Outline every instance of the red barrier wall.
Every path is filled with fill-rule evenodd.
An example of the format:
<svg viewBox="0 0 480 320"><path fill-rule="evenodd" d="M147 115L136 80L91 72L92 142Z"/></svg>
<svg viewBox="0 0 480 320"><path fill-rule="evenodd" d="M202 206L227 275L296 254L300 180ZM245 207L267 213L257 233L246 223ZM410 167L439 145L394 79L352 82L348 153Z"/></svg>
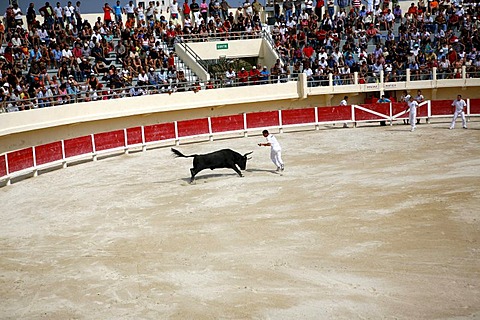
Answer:
<svg viewBox="0 0 480 320"><path fill-rule="evenodd" d="M94 134L95 148L96 151L106 150L125 146L125 136L123 130L118 130L114 131Z"/></svg>
<svg viewBox="0 0 480 320"><path fill-rule="evenodd" d="M240 115L223 116L217 117L212 117L211 120L212 132L222 132L240 130L244 129L244 118L242 114L238 114Z"/></svg>
<svg viewBox="0 0 480 320"><path fill-rule="evenodd" d="M261 112L249 113L246 115L247 121L247 128L257 128L275 126L279 126L279 115L278 111L268 111L266 112Z"/></svg>
<svg viewBox="0 0 480 320"><path fill-rule="evenodd" d="M6 161L6 157L5 155L1 155L0 158L0 177L2 176L6 176L7 174Z"/></svg>
<svg viewBox="0 0 480 320"><path fill-rule="evenodd" d="M127 145L131 145L140 144L142 143L142 131L141 127L135 127L133 128L128 128L127 131Z"/></svg>
<svg viewBox="0 0 480 320"><path fill-rule="evenodd" d="M208 134L209 132L208 119L206 118L202 118L204 119L198 119L182 121L178 121L177 123L178 131L178 137L192 136L204 134Z"/></svg>
<svg viewBox="0 0 480 320"><path fill-rule="evenodd" d="M63 156L62 151L62 143L60 142L54 142L52 143L46 144L38 146L35 147L35 151L36 163L38 165L45 164L51 162L57 161L62 159Z"/></svg>
<svg viewBox="0 0 480 320"><path fill-rule="evenodd" d="M66 158L84 154L91 153L93 152L93 148L92 141L90 134L86 136L70 139L64 141L65 155Z"/></svg>
<svg viewBox="0 0 480 320"><path fill-rule="evenodd" d="M175 137L175 126L173 122L171 123L164 123L155 125L147 126L144 127L145 141L146 142L159 141L163 140L174 139Z"/></svg>
<svg viewBox="0 0 480 320"><path fill-rule="evenodd" d="M431 112L432 116L441 115L453 115L454 110L452 106L451 105L453 101L454 100L438 100L436 101L431 101Z"/></svg>
<svg viewBox="0 0 480 320"><path fill-rule="evenodd" d="M27 148L20 150L8 153L7 156L8 161L9 165L9 173L11 173L25 169L30 168L34 166L33 155L33 148L29 147L31 148Z"/></svg>
<svg viewBox="0 0 480 320"><path fill-rule="evenodd" d="M337 121L345 121L352 120L351 106L337 106L333 107L319 107L317 108L318 112L318 121L320 122Z"/></svg>
<svg viewBox="0 0 480 320"><path fill-rule="evenodd" d="M480 114L480 99L470 99L470 114Z"/></svg>
<svg viewBox="0 0 480 320"><path fill-rule="evenodd" d="M361 106L365 108L379 113L384 115L388 117L390 113L390 107L389 103L377 103L373 104L362 104ZM355 117L356 122L357 121L372 120L386 120L385 118L371 113L357 108L354 109Z"/></svg>
<svg viewBox="0 0 480 320"><path fill-rule="evenodd" d="M313 108L304 108L302 109L283 110L282 113L282 125L298 124L309 123L315 123L315 109Z"/></svg>
<svg viewBox="0 0 480 320"><path fill-rule="evenodd" d="M394 102L396 103L392 103L392 114L393 116L396 115L401 112L406 110L408 107L406 103L402 102ZM398 117L398 119L407 119L409 118L409 114L407 113L403 115Z"/></svg>

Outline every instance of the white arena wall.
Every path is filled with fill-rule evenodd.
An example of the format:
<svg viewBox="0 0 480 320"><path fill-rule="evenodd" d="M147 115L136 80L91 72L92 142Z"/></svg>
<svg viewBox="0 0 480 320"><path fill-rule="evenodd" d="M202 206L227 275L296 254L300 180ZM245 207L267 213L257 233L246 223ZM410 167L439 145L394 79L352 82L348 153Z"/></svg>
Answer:
<svg viewBox="0 0 480 320"><path fill-rule="evenodd" d="M420 118L452 117L451 101L460 93L469 103L468 116L480 116L480 79L464 79L408 82L402 83L380 83L357 85L314 87L308 87L305 76L301 74L299 80L285 83L229 88L147 96L89 102L4 114L0 114L0 179L8 185L14 177L38 173L43 168L61 165L65 167L71 160L84 159L96 159L98 155L115 152L120 153L138 149L146 150L150 146L171 145L221 137L241 137L249 133L256 133L265 128L304 127L310 129L323 123L347 122L354 123L386 121L391 123L405 117L405 106L401 103L364 105L366 94L388 91L389 95L399 97L403 88L415 95L417 89L421 89L428 102L421 107L419 114ZM342 107L337 106L344 95L348 95L350 106Z"/></svg>

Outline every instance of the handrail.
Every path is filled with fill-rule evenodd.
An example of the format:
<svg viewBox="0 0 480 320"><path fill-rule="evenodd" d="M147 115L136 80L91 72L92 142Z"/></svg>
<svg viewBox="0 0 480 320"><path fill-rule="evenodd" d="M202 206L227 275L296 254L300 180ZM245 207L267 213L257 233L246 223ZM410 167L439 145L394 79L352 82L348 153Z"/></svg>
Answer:
<svg viewBox="0 0 480 320"><path fill-rule="evenodd" d="M264 28L262 31L262 39L263 39L269 44L270 44L272 50L277 54L277 58L280 59L281 64L284 65L285 65L285 61L284 60L275 47L275 44L272 37L271 36L270 32L267 32Z"/></svg>
<svg viewBox="0 0 480 320"><path fill-rule="evenodd" d="M39 98L37 97L26 99L22 99L11 101L4 101L0 103L0 113L16 112L20 111L79 103L102 100L112 99L127 98L146 95L167 94L192 91L196 93L201 90L206 90L235 87L281 83L295 80L288 77L280 76L276 77L272 76L267 80L260 80L240 82L238 77L229 83L222 79L216 79L208 83L192 82L188 82L180 83L171 81L155 85L131 86L119 88L112 88L106 87L103 89L79 91L70 93ZM130 92L132 88L136 91Z"/></svg>
<svg viewBox="0 0 480 320"><path fill-rule="evenodd" d="M253 39L257 39L262 37L262 32L257 31L251 32L253 33L248 33L244 31L237 31L233 32L219 32L206 34L184 34L179 36L181 42L204 42L217 41L238 40Z"/></svg>
<svg viewBox="0 0 480 320"><path fill-rule="evenodd" d="M199 64L208 74L208 65L194 50L190 48L186 42L179 41L181 42L176 42L180 45L184 47L185 51L186 52L193 56L197 64Z"/></svg>

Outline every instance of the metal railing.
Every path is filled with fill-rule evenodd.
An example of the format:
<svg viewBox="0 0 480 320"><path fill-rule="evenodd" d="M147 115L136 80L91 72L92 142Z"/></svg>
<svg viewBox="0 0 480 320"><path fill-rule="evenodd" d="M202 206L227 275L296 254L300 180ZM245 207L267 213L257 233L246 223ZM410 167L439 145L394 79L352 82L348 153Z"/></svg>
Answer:
<svg viewBox="0 0 480 320"><path fill-rule="evenodd" d="M291 81L297 81L298 77L297 73L273 75L271 75L266 79L261 79L260 77L243 79L238 78L238 76L234 79L228 79L221 75L213 77L211 81L204 83L197 81L179 81L171 80L157 84L138 86L128 86L120 88L112 88L106 87L96 90L82 90L78 88L65 94L46 97L17 100L7 100L0 102L0 113L19 111L74 103L85 102L107 99L113 99L145 95L183 92L225 88L269 84L274 84L285 83ZM307 80L307 86L311 88L316 87L321 87L351 85L357 85L362 84L364 80L366 84L377 83L393 83L409 81L412 82L424 80L465 80L480 77L480 70L475 70L467 72L464 66L460 73L461 77L458 78L459 71L455 73L451 72L439 73L436 68L427 74L423 74L424 78L419 78L414 75L413 76L408 68L404 75L396 75L392 76L381 71L379 76L376 77L371 74L364 78L356 72L352 74L343 74L339 75L330 73L321 77L313 77ZM81 83L80 88L86 85Z"/></svg>
<svg viewBox="0 0 480 320"><path fill-rule="evenodd" d="M169 81L160 84L137 86L131 86L120 88L110 88L106 87L101 89L93 90L86 90L82 91L78 90L64 94L30 98L28 99L8 100L0 103L0 113L13 112L59 106L77 103L112 99L116 99L157 94L170 94L178 92L186 92L190 91L197 92L201 90L205 90L206 86L199 83L185 82L178 82Z"/></svg>
<svg viewBox="0 0 480 320"><path fill-rule="evenodd" d="M186 42L178 42L178 44L184 48L184 50L194 58L196 63L202 67L207 73L208 71L208 65L194 50L190 48Z"/></svg>
<svg viewBox="0 0 480 320"><path fill-rule="evenodd" d="M221 41L238 40L257 39L263 37L263 31L255 31L251 32L239 31L237 32L212 32L204 34L203 33L195 34L184 34L179 37L177 43L186 42L208 42Z"/></svg>

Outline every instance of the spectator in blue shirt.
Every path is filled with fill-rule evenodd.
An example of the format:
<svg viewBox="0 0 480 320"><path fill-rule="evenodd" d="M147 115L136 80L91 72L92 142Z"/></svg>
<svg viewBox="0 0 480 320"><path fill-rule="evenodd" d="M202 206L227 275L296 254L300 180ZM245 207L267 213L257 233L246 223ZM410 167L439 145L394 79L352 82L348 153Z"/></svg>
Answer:
<svg viewBox="0 0 480 320"><path fill-rule="evenodd" d="M260 73L260 83L263 84L267 84L270 76L270 72L267 67L268 66L264 66L261 72Z"/></svg>
<svg viewBox="0 0 480 320"><path fill-rule="evenodd" d="M119 0L118 2L117 0L116 5L113 6L113 7L115 15L115 21L117 24L121 22L122 20L122 7Z"/></svg>
<svg viewBox="0 0 480 320"><path fill-rule="evenodd" d="M39 51L37 46L36 45L31 49L29 51L29 61L31 64L32 60L37 62L41 60L42 56L41 52Z"/></svg>
<svg viewBox="0 0 480 320"><path fill-rule="evenodd" d="M54 64L54 67L57 68L59 67L62 59L62 50L61 50L59 45L57 44L55 48L52 51L53 60Z"/></svg>

